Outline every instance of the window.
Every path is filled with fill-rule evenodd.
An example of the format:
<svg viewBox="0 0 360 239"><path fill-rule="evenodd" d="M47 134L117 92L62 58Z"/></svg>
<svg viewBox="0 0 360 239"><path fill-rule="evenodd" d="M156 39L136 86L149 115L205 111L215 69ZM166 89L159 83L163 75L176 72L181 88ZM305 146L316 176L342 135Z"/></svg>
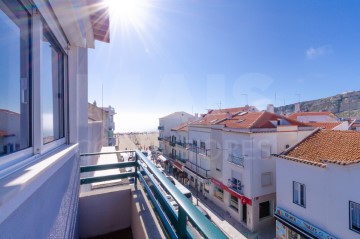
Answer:
<svg viewBox="0 0 360 239"><path fill-rule="evenodd" d="M243 188L241 181L238 179L233 177L232 179L229 179L229 187L235 191L236 191L242 194L242 186Z"/></svg>
<svg viewBox="0 0 360 239"><path fill-rule="evenodd" d="M305 198L306 194L305 189L305 185L294 181L293 184L293 203L294 203L300 206L305 207L306 207L305 202Z"/></svg>
<svg viewBox="0 0 360 239"><path fill-rule="evenodd" d="M41 91L42 122L43 134L43 143L45 144L59 139L64 137L64 53L63 53L48 29L48 28L44 23L43 32L43 36L41 44L41 67L40 71Z"/></svg>
<svg viewBox="0 0 360 239"><path fill-rule="evenodd" d="M30 16L23 6L16 1L12 0L5 0L0 2L0 29L1 33L0 44L0 85L0 156L2 156L31 147L31 101L30 56Z"/></svg>
<svg viewBox="0 0 360 239"><path fill-rule="evenodd" d="M232 195L231 194L230 200L230 204L229 206L236 211L240 210L238 208L238 198Z"/></svg>
<svg viewBox="0 0 360 239"><path fill-rule="evenodd" d="M349 209L350 211L350 229L360 234L360 204L353 202L350 201Z"/></svg>
<svg viewBox="0 0 360 239"><path fill-rule="evenodd" d="M206 146L205 147L205 142L201 141L200 142L200 149L201 149L205 150Z"/></svg>
<svg viewBox="0 0 360 239"><path fill-rule="evenodd" d="M261 182L263 187L270 186L272 185L272 172L265 172L267 173L262 173L261 178Z"/></svg>
<svg viewBox="0 0 360 239"><path fill-rule="evenodd" d="M262 145L261 148L261 158L264 159L269 159L271 156L271 146L269 145Z"/></svg>
<svg viewBox="0 0 360 239"><path fill-rule="evenodd" d="M260 219L270 216L271 213L269 212L271 211L270 208L270 201L266 201L266 202L259 203L259 217Z"/></svg>
<svg viewBox="0 0 360 239"><path fill-rule="evenodd" d="M222 200L223 200L223 189L222 189L219 187L215 185L214 190L214 196L219 199Z"/></svg>

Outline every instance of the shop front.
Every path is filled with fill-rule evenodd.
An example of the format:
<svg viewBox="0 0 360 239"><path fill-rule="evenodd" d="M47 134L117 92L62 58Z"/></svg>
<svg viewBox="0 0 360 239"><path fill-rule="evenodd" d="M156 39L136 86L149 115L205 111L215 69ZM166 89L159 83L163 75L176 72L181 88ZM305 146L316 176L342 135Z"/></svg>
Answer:
<svg viewBox="0 0 360 239"><path fill-rule="evenodd" d="M251 206L252 204L252 200L248 198L243 195L240 194L229 188L221 182L213 178L212 177L211 182L219 188L226 191L231 195L235 197L240 200L240 201L243 205L247 204Z"/></svg>
<svg viewBox="0 0 360 239"><path fill-rule="evenodd" d="M313 225L284 210L278 207L275 212L276 224L276 238L279 239L338 239L333 236Z"/></svg>

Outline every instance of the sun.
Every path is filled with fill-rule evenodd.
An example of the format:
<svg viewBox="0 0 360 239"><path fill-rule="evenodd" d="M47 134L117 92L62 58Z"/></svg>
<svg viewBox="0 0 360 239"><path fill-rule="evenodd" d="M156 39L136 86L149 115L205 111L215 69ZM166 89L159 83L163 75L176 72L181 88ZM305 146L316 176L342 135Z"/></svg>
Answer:
<svg viewBox="0 0 360 239"><path fill-rule="evenodd" d="M117 18L123 23L130 23L134 25L135 23L135 25L145 17L147 5L146 0L105 0L109 7L110 11L110 12L113 16Z"/></svg>

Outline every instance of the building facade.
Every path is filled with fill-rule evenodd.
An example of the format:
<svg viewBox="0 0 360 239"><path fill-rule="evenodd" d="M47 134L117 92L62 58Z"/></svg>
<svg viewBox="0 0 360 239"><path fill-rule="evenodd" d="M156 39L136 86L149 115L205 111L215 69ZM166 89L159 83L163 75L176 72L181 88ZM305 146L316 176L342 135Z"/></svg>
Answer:
<svg viewBox="0 0 360 239"><path fill-rule="evenodd" d="M78 238L79 166L81 152L86 152L95 145L90 144L97 138L88 139L89 128L87 114L88 48L93 48L95 39L109 42L109 19L107 6L101 1L84 1L0 0L0 18L2 33L0 62L7 62L1 65L2 80L0 110L14 113L1 115L0 128L1 145L0 164L0 238ZM17 119L13 120L15 114Z"/></svg>
<svg viewBox="0 0 360 239"><path fill-rule="evenodd" d="M194 116L185 112L175 112L171 114L158 119L159 120L159 124L158 128L159 132L159 150L163 152L164 155L169 155L172 151L169 144L171 135L171 129L184 123L192 119L194 119Z"/></svg>
<svg viewBox="0 0 360 239"><path fill-rule="evenodd" d="M263 111L264 112L244 112L228 116L228 117L215 123L212 127L211 137L212 141L211 150L211 170L212 176L210 185L207 185L206 196L246 227L251 231L257 231L266 226L274 222L273 215L276 199L276 166L275 161L272 157L272 153L281 152L304 138L312 132L314 128L293 120L287 119L286 117Z"/></svg>
<svg viewBox="0 0 360 239"><path fill-rule="evenodd" d="M308 137L303 141L276 157L277 207L275 213L277 220L276 224L277 238L287 238L291 239L308 238L360 238L360 190L358 190L358 183L360 179L360 132L348 131L333 131L319 130Z"/></svg>

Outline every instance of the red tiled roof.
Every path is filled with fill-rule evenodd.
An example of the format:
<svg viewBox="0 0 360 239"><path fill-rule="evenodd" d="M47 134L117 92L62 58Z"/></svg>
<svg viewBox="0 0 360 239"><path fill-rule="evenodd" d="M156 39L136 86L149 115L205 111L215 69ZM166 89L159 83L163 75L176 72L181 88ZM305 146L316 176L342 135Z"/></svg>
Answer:
<svg viewBox="0 0 360 239"><path fill-rule="evenodd" d="M307 122L309 123L304 123L310 126L317 127L324 129L330 130L333 129L341 124L341 122Z"/></svg>
<svg viewBox="0 0 360 239"><path fill-rule="evenodd" d="M294 113L288 116L288 118L292 119L297 120L297 117L302 116L328 116L336 118L336 116L331 112L296 112L298 113Z"/></svg>
<svg viewBox="0 0 360 239"><path fill-rule="evenodd" d="M188 125L194 121L189 121L187 122L186 122L175 127L170 130L175 131L180 131L187 132L188 130Z"/></svg>
<svg viewBox="0 0 360 239"><path fill-rule="evenodd" d="M217 123L223 125L227 128L243 128L247 129L252 128L252 129L257 128L277 128L276 124L278 119L281 119L286 121L288 126L289 125L290 125L306 127L307 125L298 121L286 118L286 117L265 111L261 111L263 112L249 112L245 114L241 114L236 115L230 119L226 119L221 122Z"/></svg>
<svg viewBox="0 0 360 239"><path fill-rule="evenodd" d="M0 109L0 112L5 112L6 113L20 115L19 113L12 111L4 109Z"/></svg>
<svg viewBox="0 0 360 239"><path fill-rule="evenodd" d="M343 165L358 163L360 163L360 132L354 131L344 131L322 130L321 130L311 135L303 141L291 149L280 157L299 162L311 164L319 166L324 165L327 163L333 163Z"/></svg>
<svg viewBox="0 0 360 239"><path fill-rule="evenodd" d="M215 110L213 109L209 110L209 111L207 115L222 114L229 112L229 113L234 114L240 112L246 111L250 111L257 108L253 107L254 106L245 106L243 107L228 108Z"/></svg>

